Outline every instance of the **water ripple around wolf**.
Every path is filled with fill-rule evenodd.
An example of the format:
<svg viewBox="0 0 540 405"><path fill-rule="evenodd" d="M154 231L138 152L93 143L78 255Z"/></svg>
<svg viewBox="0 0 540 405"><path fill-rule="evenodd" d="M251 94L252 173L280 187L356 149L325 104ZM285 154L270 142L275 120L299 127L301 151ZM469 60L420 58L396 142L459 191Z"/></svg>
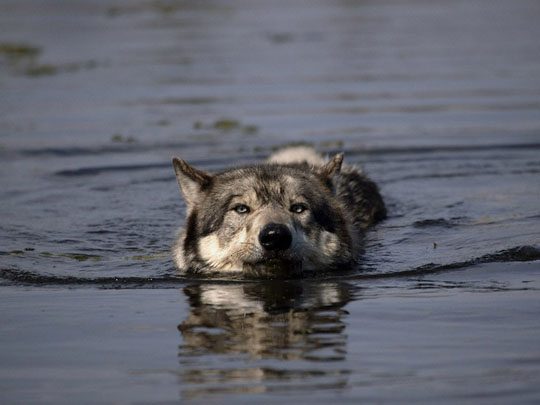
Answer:
<svg viewBox="0 0 540 405"><path fill-rule="evenodd" d="M50 286L93 287L103 289L148 289L179 288L190 282L222 282L226 283L265 282L264 281L228 278L229 279L187 277L178 275L172 271L168 273L151 277L136 276L132 277L84 277L64 276L41 274L35 271L28 271L12 266L2 269L0 277L0 285L17 285L45 287ZM375 271L344 273L337 276L333 274L324 274L308 279L315 280L359 280L401 278L411 278L458 269L465 269L479 264L513 262L524 262L540 260L540 247L526 245L504 250L491 254L484 255L467 261L444 264L429 263L416 268L382 273ZM8 252L0 252L0 255L8 255Z"/></svg>

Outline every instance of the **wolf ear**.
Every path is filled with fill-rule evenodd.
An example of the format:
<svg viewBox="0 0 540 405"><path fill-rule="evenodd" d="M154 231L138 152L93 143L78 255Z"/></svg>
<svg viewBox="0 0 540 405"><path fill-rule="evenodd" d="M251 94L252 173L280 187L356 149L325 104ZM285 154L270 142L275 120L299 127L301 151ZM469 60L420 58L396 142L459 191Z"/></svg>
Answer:
<svg viewBox="0 0 540 405"><path fill-rule="evenodd" d="M172 161L178 183L189 209L196 204L205 187L207 187L211 183L213 176L209 173L195 168L191 166L183 160L176 157L174 157Z"/></svg>
<svg viewBox="0 0 540 405"><path fill-rule="evenodd" d="M342 152L337 154L328 162L320 167L315 169L315 173L322 178L327 181L331 181L334 176L340 172L342 165L344 157L344 153Z"/></svg>

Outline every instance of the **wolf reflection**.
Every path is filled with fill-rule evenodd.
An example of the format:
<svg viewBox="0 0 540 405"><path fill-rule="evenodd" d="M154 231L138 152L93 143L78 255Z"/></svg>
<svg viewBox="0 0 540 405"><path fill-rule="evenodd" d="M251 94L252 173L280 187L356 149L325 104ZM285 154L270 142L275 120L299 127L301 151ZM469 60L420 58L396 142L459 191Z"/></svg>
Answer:
<svg viewBox="0 0 540 405"><path fill-rule="evenodd" d="M353 287L346 283L326 282L275 281L273 282L246 284L197 284L183 289L189 300L191 309L189 315L178 327L183 339L180 349L180 358L216 354L244 354L253 359L273 358L285 360L342 361L346 354L346 341L344 317L348 314L343 308L351 299Z"/></svg>

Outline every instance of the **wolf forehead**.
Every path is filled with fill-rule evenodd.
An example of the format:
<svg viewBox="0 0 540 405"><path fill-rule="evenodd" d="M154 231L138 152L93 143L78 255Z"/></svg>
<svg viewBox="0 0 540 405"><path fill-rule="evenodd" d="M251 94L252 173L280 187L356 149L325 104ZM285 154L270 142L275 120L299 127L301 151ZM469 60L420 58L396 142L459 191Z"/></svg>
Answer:
<svg viewBox="0 0 540 405"><path fill-rule="evenodd" d="M232 195L251 199L255 203L262 205L273 203L286 203L299 198L307 198L311 199L328 198L331 190L331 186L309 171L309 168L269 164L230 170L217 174L207 186L206 193L221 200L225 197Z"/></svg>

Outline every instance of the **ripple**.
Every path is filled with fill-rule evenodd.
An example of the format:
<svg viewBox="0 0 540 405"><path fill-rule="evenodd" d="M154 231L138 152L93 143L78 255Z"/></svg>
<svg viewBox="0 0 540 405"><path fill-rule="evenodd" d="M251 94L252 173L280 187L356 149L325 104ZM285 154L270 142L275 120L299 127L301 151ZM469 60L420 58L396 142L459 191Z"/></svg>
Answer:
<svg viewBox="0 0 540 405"><path fill-rule="evenodd" d="M105 289L136 289L179 288L190 282L223 282L227 283L266 282L250 279L245 279L239 274L225 278L221 275L195 276L181 276L174 273L150 277L88 277L62 276L42 274L38 272L23 270L16 267L3 268L0 277L0 285L28 285L42 287L50 286L95 287ZM368 272L340 273L324 273L309 277L305 279L318 280L341 280L404 277L413 277L462 268L465 269L472 266L480 264L502 262L522 262L540 260L540 248L533 246L520 246L481 256L471 260L442 265L433 263L428 263L415 268L401 271L378 273L376 269ZM75 260L87 260L92 258L85 255L69 255ZM143 260L154 257L134 256L126 259L135 260ZM11 254L7 252L0 252L0 255Z"/></svg>

